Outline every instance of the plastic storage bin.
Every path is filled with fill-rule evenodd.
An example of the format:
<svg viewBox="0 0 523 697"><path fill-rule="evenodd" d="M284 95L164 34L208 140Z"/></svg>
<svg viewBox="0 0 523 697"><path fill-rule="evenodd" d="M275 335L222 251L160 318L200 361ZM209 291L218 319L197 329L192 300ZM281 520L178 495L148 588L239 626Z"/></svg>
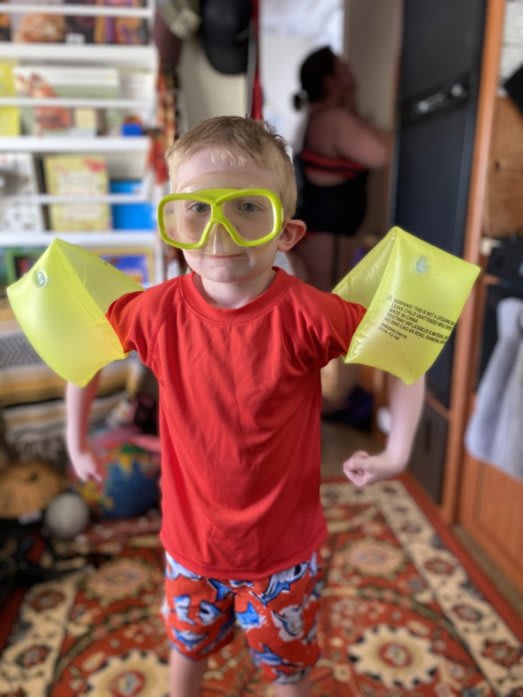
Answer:
<svg viewBox="0 0 523 697"><path fill-rule="evenodd" d="M111 208L112 212L113 228L116 230L151 230L155 229L156 225L153 206L147 201L134 203L124 203L112 204ZM111 193L136 193L140 190L141 184L141 180L112 180L110 183L110 189Z"/></svg>

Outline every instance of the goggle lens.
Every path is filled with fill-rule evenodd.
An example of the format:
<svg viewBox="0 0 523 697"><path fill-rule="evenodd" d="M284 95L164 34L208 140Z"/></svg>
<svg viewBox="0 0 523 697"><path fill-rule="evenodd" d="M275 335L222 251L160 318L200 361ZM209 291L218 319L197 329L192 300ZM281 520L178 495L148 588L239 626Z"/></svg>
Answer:
<svg viewBox="0 0 523 697"><path fill-rule="evenodd" d="M160 208L160 227L163 237L168 243L185 248L191 248L203 242L214 225L219 224L225 227L233 239L239 244L250 245L265 241L267 237L277 233L281 224L278 207L275 203L274 198L262 193L255 193L248 190L238 190L214 200L210 197L196 194L177 194L167 198Z"/></svg>

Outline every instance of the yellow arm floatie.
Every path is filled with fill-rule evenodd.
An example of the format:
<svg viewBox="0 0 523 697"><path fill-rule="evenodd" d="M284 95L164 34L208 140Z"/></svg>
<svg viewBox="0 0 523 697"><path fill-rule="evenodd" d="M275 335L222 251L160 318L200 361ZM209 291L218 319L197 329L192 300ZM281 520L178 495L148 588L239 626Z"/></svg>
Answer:
<svg viewBox="0 0 523 697"><path fill-rule="evenodd" d="M126 293L143 289L137 282L94 254L79 246L55 239L27 273L7 289L8 298L16 318L29 341L45 363L63 378L81 386L86 385L99 369L111 362L125 357L119 339L105 316L107 309L114 300Z"/></svg>
<svg viewBox="0 0 523 697"><path fill-rule="evenodd" d="M421 377L433 364L451 334L481 268L444 251L395 226L338 284L332 291L345 299L363 305L367 311L352 339L345 361L364 364L390 372L409 384Z"/></svg>

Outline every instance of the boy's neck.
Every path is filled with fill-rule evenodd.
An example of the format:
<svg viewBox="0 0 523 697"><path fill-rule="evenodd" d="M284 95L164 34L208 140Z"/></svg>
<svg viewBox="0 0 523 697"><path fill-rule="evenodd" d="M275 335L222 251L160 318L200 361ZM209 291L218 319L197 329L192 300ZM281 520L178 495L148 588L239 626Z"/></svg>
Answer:
<svg viewBox="0 0 523 697"><path fill-rule="evenodd" d="M223 282L213 281L204 278L198 274L195 274L195 285L197 289L206 301L211 305L226 309L238 309L248 304L265 291L271 284L276 273L276 269L272 268L265 274L250 279L246 279L236 282Z"/></svg>

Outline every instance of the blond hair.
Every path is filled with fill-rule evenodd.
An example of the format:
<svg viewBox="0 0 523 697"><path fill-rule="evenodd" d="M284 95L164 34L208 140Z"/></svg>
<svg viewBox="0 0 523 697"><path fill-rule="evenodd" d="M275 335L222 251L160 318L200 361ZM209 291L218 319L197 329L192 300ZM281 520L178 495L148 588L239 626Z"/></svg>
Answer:
<svg viewBox="0 0 523 697"><path fill-rule="evenodd" d="M276 193L280 196L286 219L291 217L295 214L297 194L294 170L284 139L267 123L236 116L219 116L202 121L174 142L168 149L165 156L172 185L176 183L176 172L181 163L202 150L209 149L216 153L225 160L241 166L253 162L259 166L273 171L279 189Z"/></svg>

